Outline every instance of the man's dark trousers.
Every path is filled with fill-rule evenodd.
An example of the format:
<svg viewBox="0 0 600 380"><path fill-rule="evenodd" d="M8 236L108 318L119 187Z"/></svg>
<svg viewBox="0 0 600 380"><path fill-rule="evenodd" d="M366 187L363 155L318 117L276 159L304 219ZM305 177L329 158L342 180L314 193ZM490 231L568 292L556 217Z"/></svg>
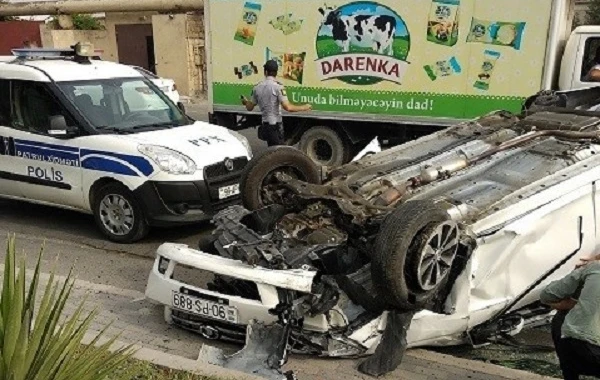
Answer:
<svg viewBox="0 0 600 380"><path fill-rule="evenodd" d="M258 135L259 139L266 141L268 146L285 145L282 130L282 123L275 124L271 124L263 123L259 128Z"/></svg>
<svg viewBox="0 0 600 380"><path fill-rule="evenodd" d="M581 340L569 338L561 338L561 328L568 311L558 311L552 322L552 337L563 374L565 380L579 380L582 375L600 378L600 347Z"/></svg>

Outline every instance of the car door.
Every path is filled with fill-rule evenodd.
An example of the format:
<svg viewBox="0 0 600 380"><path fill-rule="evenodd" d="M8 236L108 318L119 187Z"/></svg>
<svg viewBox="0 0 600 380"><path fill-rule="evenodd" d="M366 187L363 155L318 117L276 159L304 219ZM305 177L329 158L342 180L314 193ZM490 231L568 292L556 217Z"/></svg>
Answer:
<svg viewBox="0 0 600 380"><path fill-rule="evenodd" d="M25 198L54 204L80 208L84 206L81 182L82 173L80 167L79 140L76 132L71 136L54 137L49 134L51 120L62 117L71 131L78 131L76 123L74 119L58 100L46 83L25 81L12 81L11 91L12 117L11 122L15 161L15 174L18 179L20 191Z"/></svg>
<svg viewBox="0 0 600 380"><path fill-rule="evenodd" d="M14 144L13 131L10 127L10 115L11 111L10 94L10 80L0 79L0 195L6 196L17 197L22 196L19 184L15 177L18 161L14 154Z"/></svg>

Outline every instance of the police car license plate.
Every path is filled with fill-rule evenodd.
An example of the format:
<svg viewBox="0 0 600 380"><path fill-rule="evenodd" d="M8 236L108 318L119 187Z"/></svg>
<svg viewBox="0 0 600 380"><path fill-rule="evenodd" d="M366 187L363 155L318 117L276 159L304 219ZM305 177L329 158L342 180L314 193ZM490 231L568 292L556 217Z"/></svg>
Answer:
<svg viewBox="0 0 600 380"><path fill-rule="evenodd" d="M176 309L212 319L220 320L231 323L237 323L238 320L237 309L234 307L203 299L180 293L173 291L173 297L172 306Z"/></svg>
<svg viewBox="0 0 600 380"><path fill-rule="evenodd" d="M239 184L235 184L233 185L225 186L219 188L219 199L224 199L240 194L240 191Z"/></svg>

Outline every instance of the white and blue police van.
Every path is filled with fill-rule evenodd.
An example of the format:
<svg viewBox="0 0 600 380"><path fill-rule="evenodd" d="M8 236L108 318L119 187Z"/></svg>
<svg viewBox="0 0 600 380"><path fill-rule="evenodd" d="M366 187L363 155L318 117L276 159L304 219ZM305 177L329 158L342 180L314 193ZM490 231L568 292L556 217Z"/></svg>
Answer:
<svg viewBox="0 0 600 380"><path fill-rule="evenodd" d="M81 43L70 49L15 49L12 56L0 56L0 197L71 209L92 214L99 229L110 241L129 243L142 239L154 225L158 227L192 223L210 219L217 211L239 202L239 181L243 170L252 155L250 145L245 137L228 129L191 119L148 79L131 67L94 58L92 45Z"/></svg>

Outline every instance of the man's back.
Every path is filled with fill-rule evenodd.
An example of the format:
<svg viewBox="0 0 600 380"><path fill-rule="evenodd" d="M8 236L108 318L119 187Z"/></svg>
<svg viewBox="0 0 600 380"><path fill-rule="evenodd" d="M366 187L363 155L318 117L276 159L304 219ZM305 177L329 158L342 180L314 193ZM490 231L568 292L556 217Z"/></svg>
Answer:
<svg viewBox="0 0 600 380"><path fill-rule="evenodd" d="M282 85L277 82L273 77L268 77L260 82L254 87L252 95L252 101L259 106L261 110L263 123L274 124L280 123L282 120L280 103L287 99Z"/></svg>
<svg viewBox="0 0 600 380"><path fill-rule="evenodd" d="M562 329L562 336L564 337L582 340L600 346L600 263L596 262L587 265L574 271L563 279L554 282L546 287L541 295L542 302L549 303L570 297L574 297L578 289L582 289L574 307L570 310L565 319Z"/></svg>

